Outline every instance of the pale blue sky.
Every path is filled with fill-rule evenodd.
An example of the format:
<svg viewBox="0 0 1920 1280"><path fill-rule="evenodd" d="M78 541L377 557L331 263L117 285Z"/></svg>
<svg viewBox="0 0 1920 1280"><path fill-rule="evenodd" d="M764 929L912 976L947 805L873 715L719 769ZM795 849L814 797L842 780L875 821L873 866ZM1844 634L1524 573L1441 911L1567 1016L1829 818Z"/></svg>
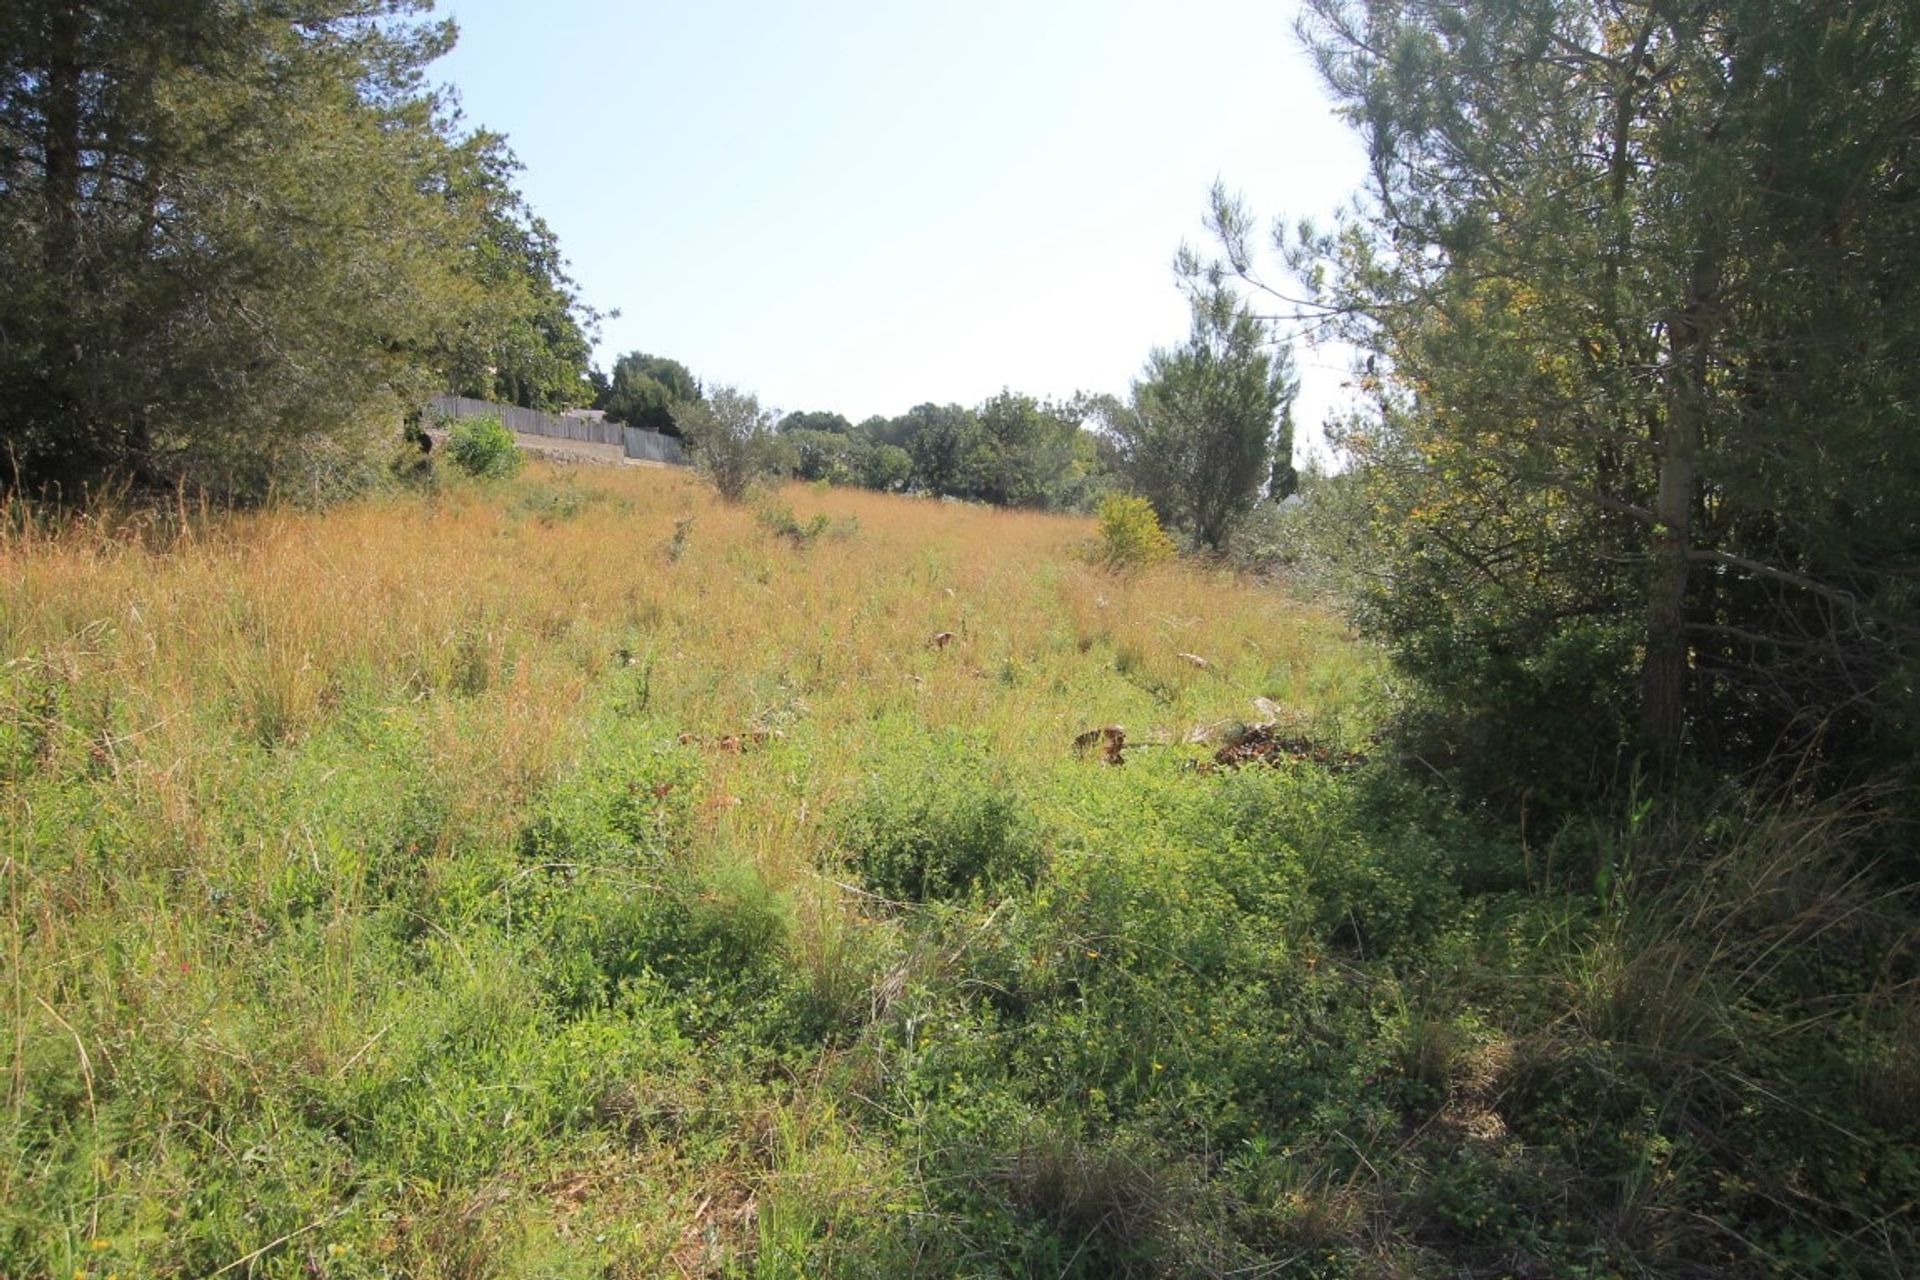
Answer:
<svg viewBox="0 0 1920 1280"><path fill-rule="evenodd" d="M1208 187L1218 175L1266 214L1325 216L1348 198L1363 176L1360 147L1332 113L1292 32L1293 4L1222 0L1151 4L1120 0L974 0L961 5L865 0L716 0L678 5L506 0L442 0L461 26L461 44L436 74L458 88L471 122L504 131L526 165L522 188L556 230L590 303L623 312L604 326L601 365L630 348L676 357L704 380L742 385L780 408L894 415L921 401L975 403L1005 386L1039 395L1126 390L1151 347L1180 341L1188 320L1169 265L1181 239L1199 240ZM1314 425L1340 397L1344 356L1303 350L1303 425Z"/></svg>

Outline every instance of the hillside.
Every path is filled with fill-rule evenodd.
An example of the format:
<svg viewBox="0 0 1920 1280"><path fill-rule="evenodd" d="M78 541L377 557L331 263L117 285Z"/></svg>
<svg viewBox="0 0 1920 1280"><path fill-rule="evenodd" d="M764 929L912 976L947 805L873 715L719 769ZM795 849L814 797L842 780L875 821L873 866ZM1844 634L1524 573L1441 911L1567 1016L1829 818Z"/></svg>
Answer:
<svg viewBox="0 0 1920 1280"><path fill-rule="evenodd" d="M5 1110L0 1111L0 1277L849 1276L1896 1274L1913 1249L1920 1091L1906 919L1838 854L1864 819L1852 808L1722 810L1709 828L1525 841L1462 816L1407 763L1361 760L1391 707L1382 666L1334 616L1268 585L1185 563L1119 576L1087 562L1088 521L813 487L783 490L780 510L722 506L689 474L538 466L516 483L356 501L322 512L96 514L49 528L14 508L0 552L0 822L4 823ZM1274 713L1294 750L1217 760L1219 736ZM1122 767L1074 740L1109 724L1127 732ZM1639 840L1686 878L1632 880Z"/></svg>

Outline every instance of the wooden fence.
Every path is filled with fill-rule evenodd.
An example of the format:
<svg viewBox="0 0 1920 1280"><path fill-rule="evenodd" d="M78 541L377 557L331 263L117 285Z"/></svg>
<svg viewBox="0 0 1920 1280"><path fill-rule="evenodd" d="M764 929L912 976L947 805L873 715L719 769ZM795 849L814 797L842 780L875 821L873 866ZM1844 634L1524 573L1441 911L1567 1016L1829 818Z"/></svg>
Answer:
<svg viewBox="0 0 1920 1280"><path fill-rule="evenodd" d="M679 465L688 463L681 440L652 431L615 423L554 414L460 396L442 395L431 398L427 407L428 416L449 419L492 415L516 433L621 447L628 458Z"/></svg>

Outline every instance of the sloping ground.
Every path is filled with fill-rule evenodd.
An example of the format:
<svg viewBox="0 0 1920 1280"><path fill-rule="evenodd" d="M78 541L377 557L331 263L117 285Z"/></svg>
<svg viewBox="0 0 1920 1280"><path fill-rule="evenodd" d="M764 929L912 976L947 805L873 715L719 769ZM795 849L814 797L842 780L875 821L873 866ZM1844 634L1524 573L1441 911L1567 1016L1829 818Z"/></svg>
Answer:
<svg viewBox="0 0 1920 1280"><path fill-rule="evenodd" d="M527 452L559 461L588 461L609 465L622 465L629 461L622 446L516 433L515 438L520 447Z"/></svg>
<svg viewBox="0 0 1920 1280"><path fill-rule="evenodd" d="M666 466L662 463L650 463L627 459L623 446L515 432L514 437L519 447L530 455L558 462L585 462L603 465L623 465L631 461L638 466ZM443 445L447 437L446 429L428 428L427 433L434 440L436 449Z"/></svg>
<svg viewBox="0 0 1920 1280"><path fill-rule="evenodd" d="M788 491L801 515L717 506L681 472L541 468L514 485L189 525L157 517L12 533L0 553L0 779L4 779L5 1112L0 1113L0 1275L205 1277L1897 1274L1912 1250L1919 1098L1909 918L1846 863L1854 817L1726 808L1700 840L1660 851L1695 874L1596 897L1589 846L1510 842L1456 814L1374 751L1378 668L1331 617L1230 577L1181 566L1117 577L1085 563L1085 522L856 493ZM1235 733L1246 760L1222 761L1215 727L1257 714L1286 731ZM1075 739L1112 727L1140 749L1075 752Z"/></svg>

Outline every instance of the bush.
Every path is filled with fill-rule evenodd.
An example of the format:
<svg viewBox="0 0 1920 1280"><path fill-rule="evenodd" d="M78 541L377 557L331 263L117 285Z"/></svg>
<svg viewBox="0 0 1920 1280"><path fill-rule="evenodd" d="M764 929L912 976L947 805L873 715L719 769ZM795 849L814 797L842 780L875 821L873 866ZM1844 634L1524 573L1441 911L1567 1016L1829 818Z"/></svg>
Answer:
<svg viewBox="0 0 1920 1280"><path fill-rule="evenodd" d="M980 753L949 736L913 758L892 762L868 779L860 794L842 815L838 825L839 842L862 881L876 893L893 900L914 902L965 897L974 892L1005 890L1031 882L1039 867L1041 851L1038 827L1022 798Z"/></svg>
<svg viewBox="0 0 1920 1280"><path fill-rule="evenodd" d="M774 412L762 408L755 396L726 386L712 389L704 402L684 406L683 428L696 465L706 474L722 498L730 502L741 502L757 481L778 467L779 444L774 432Z"/></svg>
<svg viewBox="0 0 1920 1280"><path fill-rule="evenodd" d="M447 452L453 463L468 475L485 480L508 478L518 473L524 463L524 456L517 444L514 434L495 416L460 419L450 430Z"/></svg>
<svg viewBox="0 0 1920 1280"><path fill-rule="evenodd" d="M1160 563L1174 558L1178 551L1171 538L1165 533L1151 504L1145 498L1115 493L1110 494L1101 501L1098 511L1101 544L1098 551L1098 559L1109 568L1134 568Z"/></svg>
<svg viewBox="0 0 1920 1280"><path fill-rule="evenodd" d="M857 484L861 472L863 453L871 447L864 439L835 432L801 429L784 433L780 441L787 456L787 469L795 478L808 481L823 481L835 485Z"/></svg>
<svg viewBox="0 0 1920 1280"><path fill-rule="evenodd" d="M756 523L768 532L788 539L796 546L803 547L832 529L832 521L824 513L816 513L809 521L801 522L791 508L779 503L770 503L756 510Z"/></svg>
<svg viewBox="0 0 1920 1280"><path fill-rule="evenodd" d="M756 512L756 522L769 533L788 539L795 547L805 548L823 535L842 539L854 536L860 530L857 517L849 516L839 521L833 521L823 513L817 513L805 522L800 521L789 506L776 502L762 506Z"/></svg>

